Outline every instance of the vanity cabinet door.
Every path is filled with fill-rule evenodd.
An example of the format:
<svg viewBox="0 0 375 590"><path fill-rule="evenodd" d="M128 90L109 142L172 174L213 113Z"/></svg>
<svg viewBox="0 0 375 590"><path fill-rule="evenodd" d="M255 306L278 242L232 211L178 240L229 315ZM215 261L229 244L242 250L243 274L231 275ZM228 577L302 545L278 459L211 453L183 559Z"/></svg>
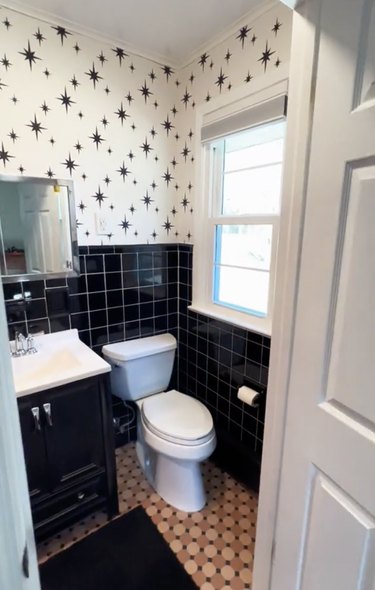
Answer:
<svg viewBox="0 0 375 590"><path fill-rule="evenodd" d="M40 411L39 396L35 396L24 398L19 398L18 403L23 445L25 457L26 467L30 496L32 504L49 492L49 480L46 449L43 428L43 419Z"/></svg>
<svg viewBox="0 0 375 590"><path fill-rule="evenodd" d="M104 453L100 390L98 380L94 378L80 381L44 392L41 407L43 412L44 430L49 462L51 484L56 488L73 484L76 480L104 471Z"/></svg>

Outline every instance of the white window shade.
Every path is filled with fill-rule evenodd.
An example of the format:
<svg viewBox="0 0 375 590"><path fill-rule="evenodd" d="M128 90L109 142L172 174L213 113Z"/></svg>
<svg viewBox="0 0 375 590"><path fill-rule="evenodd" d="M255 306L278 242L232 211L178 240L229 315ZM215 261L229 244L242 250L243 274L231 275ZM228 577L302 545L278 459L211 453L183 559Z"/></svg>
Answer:
<svg viewBox="0 0 375 590"><path fill-rule="evenodd" d="M226 117L215 120L210 120L203 118L203 123L201 129L201 141L205 142L220 138L260 124L270 122L285 116L287 107L287 94L283 94L261 102L249 108L233 113Z"/></svg>

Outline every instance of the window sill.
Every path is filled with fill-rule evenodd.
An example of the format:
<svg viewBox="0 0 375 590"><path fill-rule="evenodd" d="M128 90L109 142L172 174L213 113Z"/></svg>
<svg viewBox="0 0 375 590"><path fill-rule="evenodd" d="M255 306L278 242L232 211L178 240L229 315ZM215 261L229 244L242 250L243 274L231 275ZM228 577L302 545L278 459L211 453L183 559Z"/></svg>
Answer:
<svg viewBox="0 0 375 590"><path fill-rule="evenodd" d="M271 333L272 324L270 319L259 318L228 309L215 304L202 304L193 302L188 308L190 310L224 322L229 323L238 327L270 337Z"/></svg>

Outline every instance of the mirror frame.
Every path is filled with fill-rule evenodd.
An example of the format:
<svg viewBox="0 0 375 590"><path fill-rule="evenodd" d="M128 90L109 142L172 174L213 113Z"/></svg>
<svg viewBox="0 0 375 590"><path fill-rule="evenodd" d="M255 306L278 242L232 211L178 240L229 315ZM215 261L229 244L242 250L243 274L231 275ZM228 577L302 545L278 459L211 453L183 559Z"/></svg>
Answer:
<svg viewBox="0 0 375 590"><path fill-rule="evenodd" d="M2 283L11 283L36 280L45 280L57 278L63 278L79 276L80 272L79 255L76 221L75 203L74 194L74 185L72 180L64 179L47 179L39 177L27 176L16 176L0 174L0 182L26 183L27 182L37 184L37 183L50 186L57 185L67 187L69 213L70 229L72 252L72 270L68 271L44 273L37 274L33 273L18 274L12 275L0 275Z"/></svg>

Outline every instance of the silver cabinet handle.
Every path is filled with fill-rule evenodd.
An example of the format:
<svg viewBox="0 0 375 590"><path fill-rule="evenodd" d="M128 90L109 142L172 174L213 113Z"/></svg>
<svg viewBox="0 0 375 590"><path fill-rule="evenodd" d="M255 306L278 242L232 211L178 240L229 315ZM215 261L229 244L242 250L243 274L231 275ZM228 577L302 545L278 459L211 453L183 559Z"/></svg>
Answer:
<svg viewBox="0 0 375 590"><path fill-rule="evenodd" d="M39 407L32 407L31 410L34 420L35 430L39 431L41 430L40 417L40 412Z"/></svg>
<svg viewBox="0 0 375 590"><path fill-rule="evenodd" d="M52 417L51 412L51 403L44 403L43 406L47 423L49 427L52 427L53 425Z"/></svg>

